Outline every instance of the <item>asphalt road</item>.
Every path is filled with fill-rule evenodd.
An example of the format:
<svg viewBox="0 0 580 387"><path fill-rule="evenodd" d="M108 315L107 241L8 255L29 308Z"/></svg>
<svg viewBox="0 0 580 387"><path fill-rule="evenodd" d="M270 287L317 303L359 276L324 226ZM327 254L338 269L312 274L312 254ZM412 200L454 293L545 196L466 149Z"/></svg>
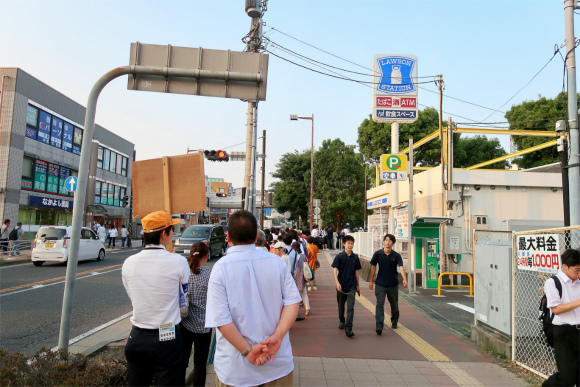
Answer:
<svg viewBox="0 0 580 387"><path fill-rule="evenodd" d="M44 347L52 348L58 345L66 265L58 263L46 263L40 267L36 267L29 263L18 265L0 267L0 346L10 351L17 351L32 354ZM141 247L129 249L108 250L105 260L100 262L95 260L79 262L78 266L70 334L71 339L131 312L132 308L121 279L121 266L127 257L141 250ZM211 268L218 258L214 258L206 265Z"/></svg>

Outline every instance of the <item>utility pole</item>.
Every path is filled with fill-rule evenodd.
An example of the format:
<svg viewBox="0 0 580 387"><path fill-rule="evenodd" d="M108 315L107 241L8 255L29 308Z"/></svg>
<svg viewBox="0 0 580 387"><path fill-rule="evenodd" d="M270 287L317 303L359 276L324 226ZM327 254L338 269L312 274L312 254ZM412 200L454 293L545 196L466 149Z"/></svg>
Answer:
<svg viewBox="0 0 580 387"><path fill-rule="evenodd" d="M442 169L441 171L442 175L441 179L442 183L442 189L445 190L446 188L446 178L447 156L447 142L446 133L444 133L442 115L443 113L442 108L444 84L443 82L442 75L439 75L439 78L437 82L439 93L439 135L441 143L441 165ZM445 195L442 195L442 211L441 216L446 216L446 206Z"/></svg>
<svg viewBox="0 0 580 387"><path fill-rule="evenodd" d="M263 130L263 134L262 141L263 145L262 154L262 175L261 198L261 206L260 225L260 229L263 229L264 219L264 215L265 193L265 168L266 146L266 130Z"/></svg>
<svg viewBox="0 0 580 387"><path fill-rule="evenodd" d="M580 187L580 174L579 157L580 149L578 125L578 112L576 82L575 55L574 18L575 0L565 0L565 8L566 56L566 68L568 72L568 114L569 142L570 146L569 155L569 170L568 174L569 178L569 186L570 216L570 225L575 226L580 224L580 196L578 190Z"/></svg>
<svg viewBox="0 0 580 387"><path fill-rule="evenodd" d="M399 204L398 181L394 180L390 182L391 186L391 203L389 216L388 231L390 234L394 234L395 230L394 231L395 209ZM391 154L395 155L399 154L399 122L395 122L391 124Z"/></svg>

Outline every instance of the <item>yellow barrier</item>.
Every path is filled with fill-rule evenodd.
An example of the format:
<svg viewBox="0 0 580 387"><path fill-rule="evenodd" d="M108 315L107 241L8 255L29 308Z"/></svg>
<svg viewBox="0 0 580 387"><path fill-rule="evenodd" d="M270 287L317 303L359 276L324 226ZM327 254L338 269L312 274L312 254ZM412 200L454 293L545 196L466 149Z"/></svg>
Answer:
<svg viewBox="0 0 580 387"><path fill-rule="evenodd" d="M470 274L461 272L462 273L456 272L444 272L439 275L438 282L438 296L441 296L441 287L469 287L469 295L472 296L473 294L473 282L472 277ZM469 285L442 285L441 282L441 277L444 275L466 275L469 277L470 283Z"/></svg>

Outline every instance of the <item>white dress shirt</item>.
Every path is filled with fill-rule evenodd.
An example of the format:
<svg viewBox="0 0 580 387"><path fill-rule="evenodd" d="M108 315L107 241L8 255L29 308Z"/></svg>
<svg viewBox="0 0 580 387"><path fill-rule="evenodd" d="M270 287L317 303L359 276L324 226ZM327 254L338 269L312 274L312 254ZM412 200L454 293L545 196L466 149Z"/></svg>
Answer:
<svg viewBox="0 0 580 387"><path fill-rule="evenodd" d="M545 282L544 289L547 299L547 305L550 309L561 304L565 304L580 299L580 280L576 280L572 281L566 274L560 271L557 275L560 280L562 287L562 296L561 300L554 281L550 279ZM554 315L553 324L556 325L562 325L566 324L575 325L580 324L580 308L576 308L570 311L556 315Z"/></svg>
<svg viewBox="0 0 580 387"><path fill-rule="evenodd" d="M229 247L227 255L214 264L209 282L206 312L206 327L220 327L233 322L243 337L251 344L257 344L269 337L275 330L280 320L282 310L284 306L298 303L302 300L293 279L280 257L265 251L257 250L253 244ZM273 362L268 362L258 367L253 365L230 343L226 340L218 329L216 333L216 351L214 361L214 369L220 381L224 384L243 387L261 385L288 375L293 369L293 356L288 332L284 337Z"/></svg>
<svg viewBox="0 0 580 387"><path fill-rule="evenodd" d="M314 238L318 237L319 235L319 230L317 229L313 229L311 232L311 236Z"/></svg>
<svg viewBox="0 0 580 387"><path fill-rule="evenodd" d="M159 329L160 325L168 323L179 324L181 320L179 305L179 287L183 284L188 284L190 269L186 258L178 254L168 252L164 246L151 245L152 249L147 248L136 254L127 258L122 267L122 280L133 307L133 314L130 320L134 326L146 329Z"/></svg>

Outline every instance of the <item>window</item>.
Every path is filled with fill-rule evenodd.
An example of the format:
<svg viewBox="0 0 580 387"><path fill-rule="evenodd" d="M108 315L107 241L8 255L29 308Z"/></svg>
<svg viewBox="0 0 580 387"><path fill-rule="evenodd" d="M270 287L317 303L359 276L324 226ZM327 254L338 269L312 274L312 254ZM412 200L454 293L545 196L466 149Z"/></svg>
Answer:
<svg viewBox="0 0 580 387"><path fill-rule="evenodd" d="M110 166L109 171L114 172L115 172L116 167L116 163L117 155L115 152L111 151L110 154Z"/></svg>
<svg viewBox="0 0 580 387"><path fill-rule="evenodd" d="M100 204L101 196L101 183L100 181L96 181L95 184L95 196L94 203Z"/></svg>
<svg viewBox="0 0 580 387"><path fill-rule="evenodd" d="M127 176L128 160L128 158L127 157L123 157L122 160L122 168L121 173L123 176Z"/></svg>
<svg viewBox="0 0 580 387"><path fill-rule="evenodd" d="M23 165L21 183L21 188L27 190L33 190L34 168L34 159L25 156L23 160Z"/></svg>
<svg viewBox="0 0 580 387"><path fill-rule="evenodd" d="M103 204L107 204L108 185L107 183L102 183L101 186L101 199L100 203Z"/></svg>
<svg viewBox="0 0 580 387"><path fill-rule="evenodd" d="M67 178L71 175L71 171L70 168L62 167L61 165L60 170L60 177L59 194L64 195L69 195L69 191L66 190L65 186L65 182Z"/></svg>
<svg viewBox="0 0 580 387"><path fill-rule="evenodd" d="M97 168L103 168L103 155L104 151L102 147L99 146L98 148L97 159Z"/></svg>
<svg viewBox="0 0 580 387"><path fill-rule="evenodd" d="M38 109L30 105L28 105L27 115L26 134L25 132L26 137L28 137L36 140L37 138L38 117L38 113L39 113Z"/></svg>
<svg viewBox="0 0 580 387"><path fill-rule="evenodd" d="M114 185L112 184L108 184L108 188L107 203L109 205L114 205Z"/></svg>
<svg viewBox="0 0 580 387"><path fill-rule="evenodd" d="M120 196L119 194L120 200L120 204L118 204L122 207L123 205L124 207L123 200L126 195L126 188L122 187L120 189Z"/></svg>
<svg viewBox="0 0 580 387"><path fill-rule="evenodd" d="M121 174L122 166L122 160L124 157L120 155L117 155L116 170L114 171L118 174Z"/></svg>
<svg viewBox="0 0 580 387"><path fill-rule="evenodd" d="M104 170L108 170L109 168L111 152L110 150L105 148L104 151L103 164L103 168Z"/></svg>
<svg viewBox="0 0 580 387"><path fill-rule="evenodd" d="M59 176L60 170L59 166L51 163L48 163L48 170L47 187L46 191L49 193L58 193L59 191ZM63 183L64 185L64 180Z"/></svg>
<svg viewBox="0 0 580 387"><path fill-rule="evenodd" d="M73 149L73 153L79 155L80 155L82 143L83 135L83 130L77 127L74 128Z"/></svg>
<svg viewBox="0 0 580 387"><path fill-rule="evenodd" d="M119 186L115 186L114 189L114 206L120 206L120 202L119 198L120 194L120 188Z"/></svg>

